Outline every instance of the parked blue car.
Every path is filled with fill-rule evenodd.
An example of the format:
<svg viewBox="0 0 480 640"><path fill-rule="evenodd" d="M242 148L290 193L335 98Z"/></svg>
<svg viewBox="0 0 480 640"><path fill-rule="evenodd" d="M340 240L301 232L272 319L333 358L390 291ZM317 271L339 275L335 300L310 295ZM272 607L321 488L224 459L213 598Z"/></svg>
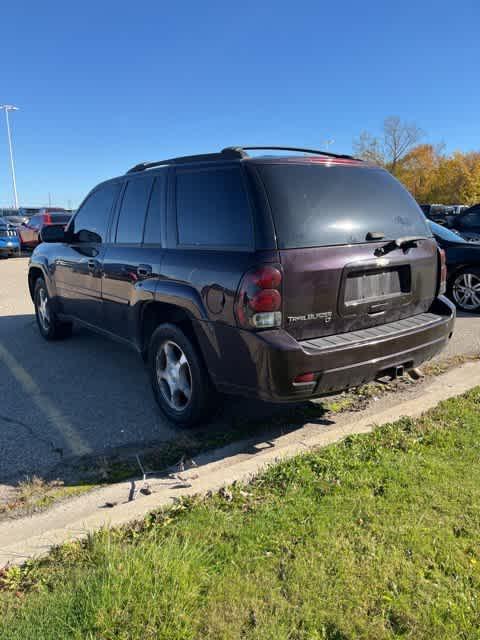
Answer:
<svg viewBox="0 0 480 640"><path fill-rule="evenodd" d="M17 232L14 226L0 218L0 256L5 257L20 253L20 244Z"/></svg>

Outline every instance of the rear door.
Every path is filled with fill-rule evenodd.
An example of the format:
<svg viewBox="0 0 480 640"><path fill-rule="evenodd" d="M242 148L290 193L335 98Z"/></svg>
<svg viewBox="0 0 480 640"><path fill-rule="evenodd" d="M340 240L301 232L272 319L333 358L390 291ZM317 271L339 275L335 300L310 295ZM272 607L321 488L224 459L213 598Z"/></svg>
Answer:
<svg viewBox="0 0 480 640"><path fill-rule="evenodd" d="M387 172L358 162L306 159L298 162L258 163L257 169L265 185L273 216L284 274L283 309L285 327L296 339L308 339L367 328L415 315L429 309L435 297L437 286L438 250L424 216L410 194ZM391 241L404 237L421 238L406 249L389 250ZM383 256L377 251L383 247L387 250Z"/></svg>
<svg viewBox="0 0 480 640"><path fill-rule="evenodd" d="M126 182L118 214L112 228L110 241L107 246L103 260L103 277L102 294L105 316L105 328L119 337L131 340L135 338L136 321L140 304L151 295L146 284L147 280L159 277L162 258L162 223L165 211L167 168L159 172L132 177Z"/></svg>

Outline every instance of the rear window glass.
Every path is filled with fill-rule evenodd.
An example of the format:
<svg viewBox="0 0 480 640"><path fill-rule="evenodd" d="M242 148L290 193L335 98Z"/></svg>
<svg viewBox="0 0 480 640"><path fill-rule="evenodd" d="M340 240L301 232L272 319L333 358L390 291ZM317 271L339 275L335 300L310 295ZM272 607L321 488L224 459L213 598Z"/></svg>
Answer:
<svg viewBox="0 0 480 640"><path fill-rule="evenodd" d="M369 168L304 164L287 165L279 164L258 164L257 168L264 182L272 210L279 248L294 248L365 243L368 232L382 233L387 241L404 236L432 236L422 211L408 192L386 171Z"/></svg>
<svg viewBox="0 0 480 640"><path fill-rule="evenodd" d="M239 168L224 168L220 169L195 171L178 171L176 179L177 217L179 244L212 247L248 248L252 243L252 230L250 208Z"/></svg>
<svg viewBox="0 0 480 640"><path fill-rule="evenodd" d="M61 224L62 223L66 223L70 221L71 216L66 214L62 215L63 214L49 214L53 222Z"/></svg>

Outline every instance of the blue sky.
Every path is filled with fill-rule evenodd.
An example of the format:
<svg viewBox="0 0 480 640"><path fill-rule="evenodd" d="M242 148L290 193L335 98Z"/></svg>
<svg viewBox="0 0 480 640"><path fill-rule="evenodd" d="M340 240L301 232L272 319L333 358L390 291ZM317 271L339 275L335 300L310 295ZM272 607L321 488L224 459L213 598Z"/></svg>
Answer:
<svg viewBox="0 0 480 640"><path fill-rule="evenodd" d="M53 204L76 206L96 182L120 173L137 162L179 154L211 151L231 144L266 143L321 147L326 139L335 138L331 151L350 152L353 138L364 129L377 132L385 116L393 114L422 126L428 141L445 143L447 150L480 149L480 4L478 0L395 2L385 0L325 2L303 1L186 2L85 0L80 2L2 2L0 48L0 103L14 103L21 109L12 116L19 196L22 204L47 205L50 192ZM12 204L4 119L0 121L0 206Z"/></svg>

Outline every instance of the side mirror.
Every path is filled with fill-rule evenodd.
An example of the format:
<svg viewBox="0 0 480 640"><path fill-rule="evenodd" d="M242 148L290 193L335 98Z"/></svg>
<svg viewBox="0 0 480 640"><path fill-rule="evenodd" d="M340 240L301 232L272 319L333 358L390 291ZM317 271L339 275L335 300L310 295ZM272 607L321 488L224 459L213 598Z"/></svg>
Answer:
<svg viewBox="0 0 480 640"><path fill-rule="evenodd" d="M66 242L66 235L64 225L49 225L43 227L40 232L40 238L41 242L50 243L61 243Z"/></svg>

